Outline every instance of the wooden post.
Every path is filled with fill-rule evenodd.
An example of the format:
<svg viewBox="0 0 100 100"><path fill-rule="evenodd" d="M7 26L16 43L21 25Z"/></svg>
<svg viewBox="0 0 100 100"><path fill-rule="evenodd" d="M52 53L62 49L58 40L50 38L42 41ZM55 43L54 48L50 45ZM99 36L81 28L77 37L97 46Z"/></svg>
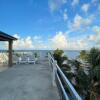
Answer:
<svg viewBox="0 0 100 100"><path fill-rule="evenodd" d="M12 47L13 41L11 39L9 42L9 50L8 54L9 52L8 56L9 54L8 59L8 66L11 67L12 65Z"/></svg>

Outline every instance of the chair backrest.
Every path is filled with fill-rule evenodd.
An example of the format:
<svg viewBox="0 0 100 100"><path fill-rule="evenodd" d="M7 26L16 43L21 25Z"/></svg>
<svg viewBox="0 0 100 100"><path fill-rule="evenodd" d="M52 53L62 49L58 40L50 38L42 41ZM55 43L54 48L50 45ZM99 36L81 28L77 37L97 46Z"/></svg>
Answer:
<svg viewBox="0 0 100 100"><path fill-rule="evenodd" d="M21 61L22 59L22 57L19 57L18 60Z"/></svg>
<svg viewBox="0 0 100 100"><path fill-rule="evenodd" d="M34 55L29 55L28 58L30 60L34 60L35 59Z"/></svg>
<svg viewBox="0 0 100 100"><path fill-rule="evenodd" d="M24 54L21 58L22 61L26 61L27 60L27 56L24 56Z"/></svg>

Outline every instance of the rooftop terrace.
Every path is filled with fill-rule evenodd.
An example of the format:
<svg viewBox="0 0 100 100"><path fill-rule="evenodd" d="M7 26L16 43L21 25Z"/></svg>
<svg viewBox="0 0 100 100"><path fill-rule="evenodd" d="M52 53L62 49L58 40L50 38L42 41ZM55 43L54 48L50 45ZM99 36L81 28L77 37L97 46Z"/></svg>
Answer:
<svg viewBox="0 0 100 100"><path fill-rule="evenodd" d="M44 59L45 60L41 60L40 59L39 64L28 64L14 65L14 67L9 68L9 69L0 73L0 100L59 100L59 97L58 92L56 87L53 87L52 83L51 79L52 80L51 68L48 64L48 61Z"/></svg>

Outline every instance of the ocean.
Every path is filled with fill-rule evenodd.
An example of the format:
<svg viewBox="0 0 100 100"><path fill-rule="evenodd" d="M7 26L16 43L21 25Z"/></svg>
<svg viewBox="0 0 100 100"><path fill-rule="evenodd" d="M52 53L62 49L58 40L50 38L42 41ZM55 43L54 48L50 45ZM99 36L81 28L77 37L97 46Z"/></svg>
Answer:
<svg viewBox="0 0 100 100"><path fill-rule="evenodd" d="M48 55L46 54L49 52L53 52L53 50L16 50L13 52L20 52L24 53L22 52L26 53L24 52L32 53L36 53L42 58L43 58ZM73 59L77 58L78 55L79 57L80 51L78 50L65 50L64 53L68 58ZM0 53L6 53L8 51L4 50L0 50Z"/></svg>
<svg viewBox="0 0 100 100"><path fill-rule="evenodd" d="M66 56L71 59L75 59L79 56L80 52L79 50L68 50L64 51Z"/></svg>
<svg viewBox="0 0 100 100"><path fill-rule="evenodd" d="M71 59L75 59L79 56L80 52L79 50L65 50L64 53L67 57ZM53 50L37 50L33 52L37 52L40 53L40 57L45 57L46 56L48 52L53 52Z"/></svg>

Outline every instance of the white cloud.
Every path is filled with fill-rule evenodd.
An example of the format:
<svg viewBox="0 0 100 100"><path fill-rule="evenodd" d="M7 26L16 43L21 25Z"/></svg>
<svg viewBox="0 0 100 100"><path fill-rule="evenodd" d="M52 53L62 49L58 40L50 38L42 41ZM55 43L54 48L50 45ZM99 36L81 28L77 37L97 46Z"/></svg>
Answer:
<svg viewBox="0 0 100 100"><path fill-rule="evenodd" d="M72 41L69 42L69 46L68 49L73 50L79 50L84 49L88 49L88 44L86 40L82 38L80 40Z"/></svg>
<svg viewBox="0 0 100 100"><path fill-rule="evenodd" d="M30 36L28 36L25 40L25 44L24 44L26 48L33 48L32 40Z"/></svg>
<svg viewBox="0 0 100 100"><path fill-rule="evenodd" d="M57 32L56 35L51 38L51 40L52 48L55 49L59 48L62 49L66 49L67 47L67 39L64 33L62 32Z"/></svg>
<svg viewBox="0 0 100 100"><path fill-rule="evenodd" d="M88 49L95 46L96 47L100 48L100 27L98 26L94 26L92 29L92 31L95 33L90 35L89 36L82 39L81 38L80 44L84 47L82 48L86 48L87 46Z"/></svg>
<svg viewBox="0 0 100 100"><path fill-rule="evenodd" d="M58 9L58 8L55 2L52 1L54 0L49 0L49 7L51 12L52 12Z"/></svg>
<svg viewBox="0 0 100 100"><path fill-rule="evenodd" d="M92 29L95 34L91 35L90 34L89 40L97 42L99 42L100 45L100 27L98 26L94 26L93 29Z"/></svg>
<svg viewBox="0 0 100 100"><path fill-rule="evenodd" d="M82 40L86 43L84 44L87 44L88 48L90 43L91 45L89 46L94 47L94 46L100 48L100 27L98 26L94 26L92 29L92 32L93 30L94 34L92 34Z"/></svg>
<svg viewBox="0 0 100 100"><path fill-rule="evenodd" d="M93 19L93 17L91 16L87 18L83 18L83 25L86 25L87 26L91 24Z"/></svg>
<svg viewBox="0 0 100 100"><path fill-rule="evenodd" d="M44 49L49 49L50 48L45 42L42 38L41 36L32 36L34 37L28 36L25 38L20 37L20 35L16 34L12 36L14 36L15 37L19 39L16 41L14 41L13 46L14 49L29 49L27 50L32 49L40 50L39 49L41 50ZM7 47L7 44L6 45Z"/></svg>
<svg viewBox="0 0 100 100"><path fill-rule="evenodd" d="M93 29L94 32L98 34L100 34L100 26L94 26Z"/></svg>
<svg viewBox="0 0 100 100"><path fill-rule="evenodd" d="M63 16L65 22L68 18L67 11L64 11Z"/></svg>
<svg viewBox="0 0 100 100"><path fill-rule="evenodd" d="M39 42L35 43L34 44L34 48L32 49L38 50L42 50L47 49L45 50L49 49L48 44L47 46L44 42L38 43Z"/></svg>
<svg viewBox="0 0 100 100"><path fill-rule="evenodd" d="M82 27L83 26L87 26L91 24L93 19L93 16L89 16L88 18L84 18L81 16L77 14L76 14L73 21L70 25L72 28L72 29L75 28L73 29L78 29Z"/></svg>
<svg viewBox="0 0 100 100"><path fill-rule="evenodd" d="M71 4L73 6L77 5L78 3L79 5L79 0L73 0Z"/></svg>
<svg viewBox="0 0 100 100"><path fill-rule="evenodd" d="M88 36L84 37L80 37L80 38L75 40L75 38L74 36L71 40L69 37L69 40L67 39L69 41L67 47L69 49L78 49L76 50L83 49L90 49L90 48L95 46L96 47L100 48L100 27L99 26L95 26L92 28L93 34L91 34Z"/></svg>
<svg viewBox="0 0 100 100"><path fill-rule="evenodd" d="M94 29L93 30L94 34L88 35L90 36L82 37L78 38L78 39L75 37L70 38L68 34L66 33L61 32L57 32L56 35L55 35L50 39L49 43L52 43L50 44L49 44L52 49L58 49L56 48L63 49L76 50L89 49L94 46L98 47L99 49L100 47L100 27L96 26L92 28Z"/></svg>
<svg viewBox="0 0 100 100"><path fill-rule="evenodd" d="M78 39L74 40L70 39L67 33L59 32L57 32L56 35L51 38L50 41L51 45L50 43L52 49L58 49L56 48L63 49L76 50L87 49L90 47L87 45L89 45L87 40L85 39L87 38L82 38ZM75 37L73 38L75 39Z"/></svg>
<svg viewBox="0 0 100 100"><path fill-rule="evenodd" d="M48 0L48 2L49 8L51 12L58 11L56 10L60 9L63 4L67 3L67 0Z"/></svg>
<svg viewBox="0 0 100 100"><path fill-rule="evenodd" d="M75 28L79 28L81 25L83 18L79 15L77 14L74 18L73 27Z"/></svg>
<svg viewBox="0 0 100 100"><path fill-rule="evenodd" d="M15 34L14 37L18 39L21 37L17 34Z"/></svg>
<svg viewBox="0 0 100 100"><path fill-rule="evenodd" d="M82 4L84 5L80 8L85 12L87 12L89 9L90 5L88 4Z"/></svg>
<svg viewBox="0 0 100 100"><path fill-rule="evenodd" d="M33 37L33 40L40 40L41 38L41 37L36 35L36 36Z"/></svg>
<svg viewBox="0 0 100 100"><path fill-rule="evenodd" d="M33 47L32 40L33 39L29 36L24 39L22 38L17 34L16 34L13 36L19 39L16 41L14 41L13 45L14 49L32 49Z"/></svg>
<svg viewBox="0 0 100 100"><path fill-rule="evenodd" d="M14 49L38 49L36 50L43 49L58 49L56 48L65 49L70 49L75 50L88 49L94 46L95 46L99 48L100 48L100 27L98 26L94 26L92 29L93 33L94 34L92 34L87 37L88 36L84 37L69 37L69 33L63 32L57 32L54 36L49 39L48 37L47 40L45 40L40 36L34 36L32 37L28 36L25 38L21 38L20 35L16 34L14 36L19 39L16 41L14 41ZM81 17L78 18L81 19Z"/></svg>

